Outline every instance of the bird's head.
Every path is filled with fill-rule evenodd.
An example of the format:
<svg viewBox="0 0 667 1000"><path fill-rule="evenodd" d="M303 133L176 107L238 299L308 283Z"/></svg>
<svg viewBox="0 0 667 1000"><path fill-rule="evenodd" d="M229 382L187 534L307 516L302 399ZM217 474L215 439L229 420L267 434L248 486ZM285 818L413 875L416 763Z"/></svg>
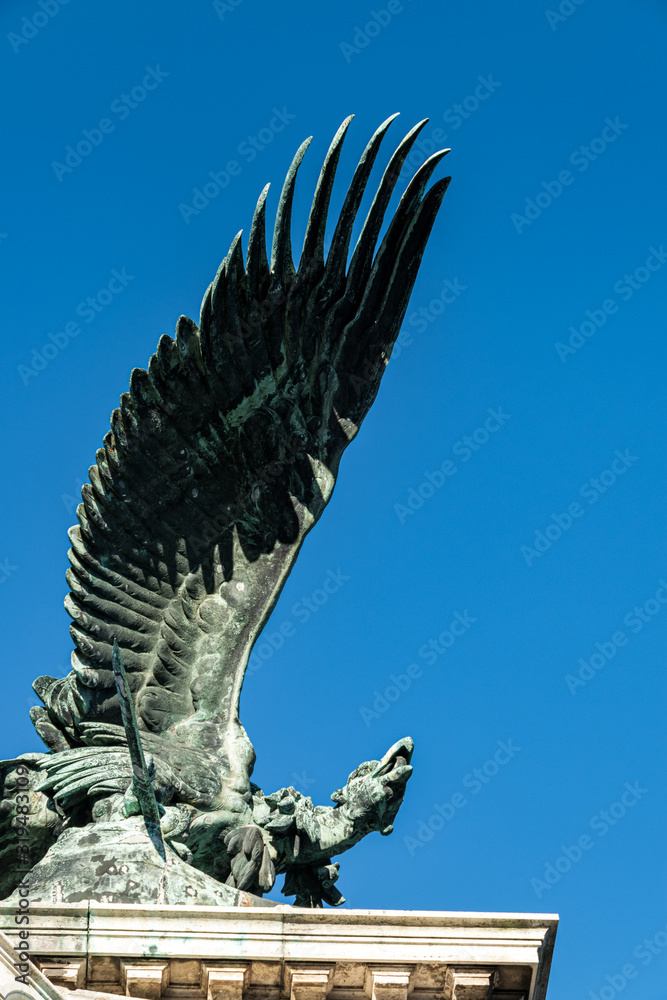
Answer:
<svg viewBox="0 0 667 1000"><path fill-rule="evenodd" d="M331 798L347 815L358 831L365 827L364 833L376 830L387 836L393 829L392 824L404 797L406 784L412 773L410 762L414 747L413 741L409 737L398 741L387 752L380 761L368 761L361 764L350 774L345 787L334 792Z"/></svg>

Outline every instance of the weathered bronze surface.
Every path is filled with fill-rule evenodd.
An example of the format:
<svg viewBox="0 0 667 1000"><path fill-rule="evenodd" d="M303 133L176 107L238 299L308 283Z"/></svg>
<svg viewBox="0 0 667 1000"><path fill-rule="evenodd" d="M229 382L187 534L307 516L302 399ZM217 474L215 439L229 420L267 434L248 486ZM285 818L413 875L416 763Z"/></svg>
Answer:
<svg viewBox="0 0 667 1000"><path fill-rule="evenodd" d="M381 226L393 189L423 122L408 133L387 166L348 265L352 227L389 119L372 135L353 176L326 257L324 251L326 218L336 167L350 118L342 124L326 156L315 193L298 268L291 257L290 220L296 173L310 140L302 143L287 174L277 212L269 262L265 245L265 187L253 217L245 265L239 233L204 297L199 325L182 315L174 339L163 335L146 371L135 369L88 476L70 539L67 609L73 620L72 672L64 679L41 676L33 685L43 704L30 714L49 751L0 763L0 898L28 878L31 900L259 905L279 873L287 873L284 891L304 907L344 902L334 885L339 868L330 861L374 829L389 834L411 773L412 740L401 740L379 761L364 762L332 797L335 807L317 807L292 787L267 795L250 781L256 755L237 714L243 677L253 645L267 621L306 536L331 498L341 457L371 406L401 324L429 235L450 178L425 188L444 151L429 158L409 184L377 250Z"/></svg>

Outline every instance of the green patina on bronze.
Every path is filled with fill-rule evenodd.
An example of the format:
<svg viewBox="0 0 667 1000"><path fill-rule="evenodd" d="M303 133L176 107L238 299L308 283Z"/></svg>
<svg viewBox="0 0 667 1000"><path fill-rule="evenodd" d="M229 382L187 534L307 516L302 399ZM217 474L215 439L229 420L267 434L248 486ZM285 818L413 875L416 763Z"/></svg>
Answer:
<svg viewBox="0 0 667 1000"><path fill-rule="evenodd" d="M33 685L43 704L30 711L35 727L50 751L0 763L0 898L12 893L28 867L32 901L100 901L259 905L279 873L287 874L284 891L304 907L344 902L335 885L339 867L330 861L372 831L390 833L411 772L412 741L400 740L381 760L363 763L333 797L335 807L319 807L291 787L266 796L250 779L256 756L238 716L241 687L249 658L305 539L331 497L343 452L357 432L373 401L402 322L423 253L450 178L425 188L444 152L436 153L416 172L378 246L383 220L398 177L424 121L409 132L389 161L348 265L352 229L379 147L393 116L376 131L358 162L325 258L325 228L333 181L349 118L340 127L325 158L313 200L298 269L291 258L290 218L297 171L310 140L299 148L282 188L269 260L265 243L265 189L258 200L244 261L239 233L204 297L199 325L181 316L174 339L162 336L146 370L135 369L91 470L70 536L67 609L73 620L73 671L64 679L41 676Z"/></svg>

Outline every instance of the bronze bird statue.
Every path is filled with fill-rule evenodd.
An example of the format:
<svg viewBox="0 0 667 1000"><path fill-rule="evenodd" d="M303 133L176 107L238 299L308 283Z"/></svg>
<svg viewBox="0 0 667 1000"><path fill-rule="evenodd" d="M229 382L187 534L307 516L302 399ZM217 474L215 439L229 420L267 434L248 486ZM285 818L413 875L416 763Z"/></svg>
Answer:
<svg viewBox="0 0 667 1000"><path fill-rule="evenodd" d="M330 860L374 830L389 834L411 773L412 740L401 739L382 758L359 765L328 807L317 806L290 786L267 796L251 780L256 755L238 716L245 667L306 537L331 498L340 461L372 404L399 332L425 247L450 178L426 185L447 149L430 157L411 179L380 241L384 217L406 158L425 121L408 132L387 165L350 257L352 231L378 150L394 115L373 134L356 168L325 256L325 230L334 177L350 117L342 124L327 152L314 195L298 265L292 259L290 219L297 172L310 140L302 143L288 171L279 202L269 257L265 241L266 186L257 203L244 256L239 232L203 299L199 324L181 315L173 338L163 335L146 369L134 369L82 492L69 553L67 610L72 618L72 671L62 680L42 675L33 685L42 703L30 715L49 751L0 763L0 897L11 894L28 872L32 901L99 901L262 905L278 874L286 874L284 892L303 906L337 905L344 900L334 885L339 867Z"/></svg>

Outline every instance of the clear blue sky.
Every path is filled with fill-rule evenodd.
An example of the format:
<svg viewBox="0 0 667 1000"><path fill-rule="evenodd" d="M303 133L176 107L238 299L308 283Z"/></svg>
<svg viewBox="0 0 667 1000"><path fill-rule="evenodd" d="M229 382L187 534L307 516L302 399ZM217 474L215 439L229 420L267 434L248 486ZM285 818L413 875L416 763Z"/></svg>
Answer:
<svg viewBox="0 0 667 1000"><path fill-rule="evenodd" d="M242 719L257 749L256 779L266 791L294 782L321 804L360 761L379 756L400 736L415 737L414 774L392 838L372 836L342 860L341 889L352 907L559 912L561 919L550 988L551 1000L664 998L667 969L664 832L666 579L665 516L665 286L667 282L664 71L667 13L657 0L589 0L556 4L415 0L278 5L263 1L95 4L4 0L0 14L3 158L0 235L3 290L1 599L4 672L1 757L41 748L27 717L34 676L67 672L71 646L64 609L67 538L77 494L133 366L142 366L181 312L197 317L201 296L238 229L248 229L257 194L271 180L271 213L289 160L304 137L315 135L299 176L295 209L295 244L303 231L315 180L330 138L346 114L356 114L342 157L334 212L369 134L389 113L400 112L384 151L417 121L429 116L422 142L453 146L437 173L454 177L428 247L397 349L372 412L346 457L330 509L307 541L266 633L292 622L291 637L275 652L267 645L243 691Z"/></svg>

